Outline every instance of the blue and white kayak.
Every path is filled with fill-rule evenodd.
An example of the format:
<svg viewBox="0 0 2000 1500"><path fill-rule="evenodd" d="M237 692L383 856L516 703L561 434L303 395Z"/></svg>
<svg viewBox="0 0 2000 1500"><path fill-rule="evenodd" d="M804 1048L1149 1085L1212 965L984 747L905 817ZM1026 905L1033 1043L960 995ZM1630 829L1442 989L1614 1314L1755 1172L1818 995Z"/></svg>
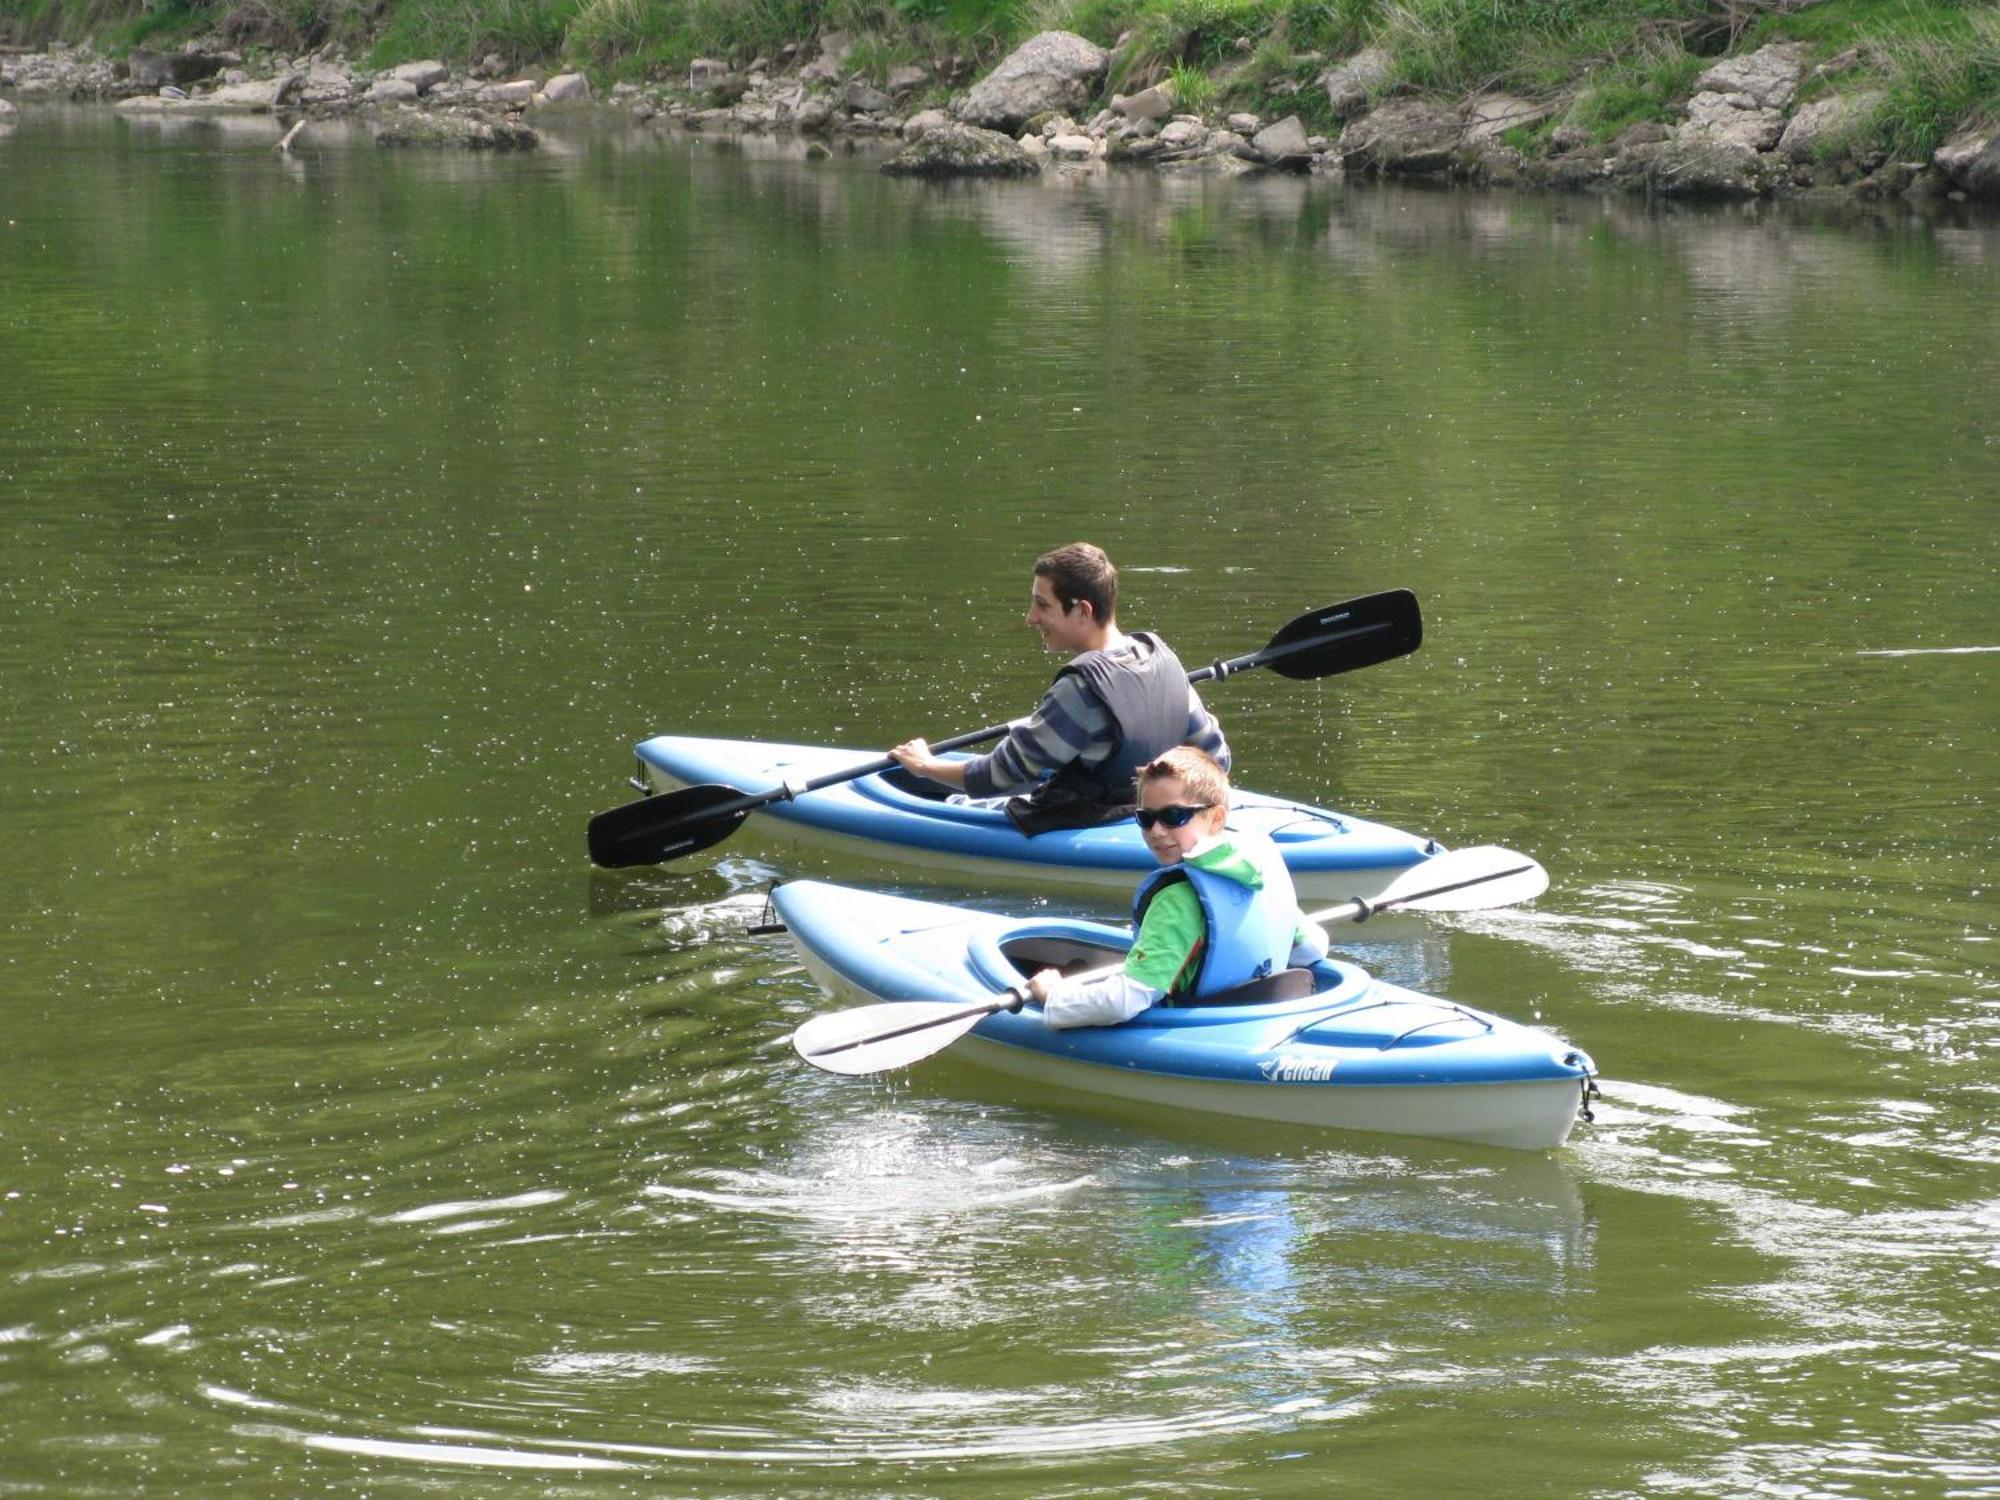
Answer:
<svg viewBox="0 0 2000 1500"><path fill-rule="evenodd" d="M760 807L750 816L766 837L779 837L903 864L937 868L1007 884L1087 886L1130 892L1155 863L1134 823L1125 822L1024 836L998 808L947 802L909 789L896 776L877 773ZM1344 813L1238 789L1233 792L1229 827L1262 832L1280 848L1305 903L1336 901L1367 891L1443 850L1436 842ZM864 764L878 756L868 751L686 736L657 736L635 746L642 786L656 792L721 782L757 795Z"/></svg>
<svg viewBox="0 0 2000 1500"><path fill-rule="evenodd" d="M1153 1106L1292 1124L1411 1135L1531 1150L1561 1146L1577 1119L1596 1067L1588 1055L1546 1031L1375 979L1353 964L1327 959L1306 972L1299 997L1239 1005L1155 1006L1120 1026L1059 1029L1046 1026L1036 1005L989 1014L953 1045L967 1060L1023 1079ZM989 1002L1040 967L1116 962L1131 934L1099 923L1061 918L1015 918L802 879L782 885L771 896L813 977L831 997L853 1002Z"/></svg>

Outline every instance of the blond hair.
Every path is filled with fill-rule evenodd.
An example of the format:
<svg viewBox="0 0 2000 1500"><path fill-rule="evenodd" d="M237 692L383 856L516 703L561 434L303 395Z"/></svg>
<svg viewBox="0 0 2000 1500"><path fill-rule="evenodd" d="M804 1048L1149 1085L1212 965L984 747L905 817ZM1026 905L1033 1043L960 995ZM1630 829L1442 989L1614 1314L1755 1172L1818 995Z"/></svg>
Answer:
<svg viewBox="0 0 2000 1500"><path fill-rule="evenodd" d="M1135 787L1141 791L1150 782L1171 778L1179 779L1191 800L1228 809L1230 784L1227 773L1212 756L1193 746L1182 745L1173 748L1140 767L1135 777Z"/></svg>

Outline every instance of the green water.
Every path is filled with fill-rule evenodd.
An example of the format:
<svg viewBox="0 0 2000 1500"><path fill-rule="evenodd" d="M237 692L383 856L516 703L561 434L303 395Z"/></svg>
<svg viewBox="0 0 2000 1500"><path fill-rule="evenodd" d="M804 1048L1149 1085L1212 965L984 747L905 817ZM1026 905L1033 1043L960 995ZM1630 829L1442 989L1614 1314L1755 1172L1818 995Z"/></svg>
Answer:
<svg viewBox="0 0 2000 1500"><path fill-rule="evenodd" d="M32 108L0 142L0 1035L0 1493L813 1495L1959 1495L2000 1490L1995 881L2000 872L2000 222L1961 217L1823 222L1754 210L1123 177L939 190L774 146L578 133L527 159L387 154L327 127L287 160L269 126L163 128ZM745 834L681 866L593 875L582 826L624 796L631 741L662 730L855 744L968 729L1026 709L1050 670L1020 618L1034 552L1084 535L1123 565L1127 624L1163 629L1192 661L1249 650L1307 606L1395 585L1420 594L1429 638L1415 657L1316 685L1251 673L1213 688L1246 781L1461 843L1502 842L1540 856L1555 884L1534 907L1341 936L1377 972L1555 1028L1607 1072L1598 1120L1548 1156L1098 1114L990 1084L944 1060L890 1086L809 1074L782 1039L823 1004L781 938L745 936L766 879L805 867Z"/></svg>

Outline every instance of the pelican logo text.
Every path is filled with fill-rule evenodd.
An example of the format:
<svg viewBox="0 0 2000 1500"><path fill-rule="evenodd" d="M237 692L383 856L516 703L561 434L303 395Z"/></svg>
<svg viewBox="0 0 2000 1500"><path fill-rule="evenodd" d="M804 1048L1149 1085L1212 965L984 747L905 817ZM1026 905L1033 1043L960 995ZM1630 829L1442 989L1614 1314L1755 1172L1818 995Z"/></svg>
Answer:
<svg viewBox="0 0 2000 1500"><path fill-rule="evenodd" d="M1313 1059L1287 1054L1263 1061L1260 1065L1260 1071L1266 1080L1276 1082L1323 1082L1331 1080L1335 1067L1335 1059Z"/></svg>

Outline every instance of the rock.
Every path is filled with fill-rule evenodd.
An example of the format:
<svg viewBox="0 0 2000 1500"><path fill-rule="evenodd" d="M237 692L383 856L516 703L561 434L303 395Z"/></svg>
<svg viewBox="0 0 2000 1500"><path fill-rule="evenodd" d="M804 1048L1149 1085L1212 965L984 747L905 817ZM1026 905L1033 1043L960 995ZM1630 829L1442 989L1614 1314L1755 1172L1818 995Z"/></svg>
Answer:
<svg viewBox="0 0 2000 1500"><path fill-rule="evenodd" d="M1161 129L1158 139L1161 149L1167 152L1190 152L1199 149L1207 141L1209 129L1197 120L1186 118L1177 118Z"/></svg>
<svg viewBox="0 0 2000 1500"><path fill-rule="evenodd" d="M1176 102L1173 85L1170 79L1131 96L1113 95L1111 109L1127 120L1160 120L1172 115Z"/></svg>
<svg viewBox="0 0 2000 1500"><path fill-rule="evenodd" d="M498 52L489 51L470 69L472 77L482 80L499 80L504 78L507 71L506 62Z"/></svg>
<svg viewBox="0 0 2000 1500"><path fill-rule="evenodd" d="M345 103L354 96L357 86L356 78L344 69L324 62L316 61L308 68L297 95L297 102L304 107L321 107Z"/></svg>
<svg viewBox="0 0 2000 1500"><path fill-rule="evenodd" d="M1677 134L1693 143L1706 142L1745 146L1754 151L1767 151L1777 144L1785 129L1785 116L1780 108L1756 105L1754 94L1697 93L1690 101L1688 121Z"/></svg>
<svg viewBox="0 0 2000 1500"><path fill-rule="evenodd" d="M691 92L704 92L714 87L732 71L727 61L709 58L695 58L689 64L689 88Z"/></svg>
<svg viewBox="0 0 2000 1500"><path fill-rule="evenodd" d="M805 84L792 80L769 90L766 95L767 101L776 115L780 117L789 117L796 114L809 95Z"/></svg>
<svg viewBox="0 0 2000 1500"><path fill-rule="evenodd" d="M1610 145L1613 153L1629 150L1639 146L1663 143L1671 138L1671 131L1660 121L1638 121L1620 131L1612 138Z"/></svg>
<svg viewBox="0 0 2000 1500"><path fill-rule="evenodd" d="M969 125L997 130L1015 130L1032 117L1046 111L1080 112L1090 101L1109 63L1108 51L1071 32L1053 31L1039 34L1014 51L957 103L954 113Z"/></svg>
<svg viewBox="0 0 2000 1500"><path fill-rule="evenodd" d="M906 140L915 140L932 130L950 123L950 117L941 110L929 109L920 112L906 120L902 128L902 134Z"/></svg>
<svg viewBox="0 0 2000 1500"><path fill-rule="evenodd" d="M1480 147L1498 143L1509 129L1536 125L1554 113L1554 102L1531 101L1504 93L1494 92L1477 96L1467 110L1463 139L1469 146Z"/></svg>
<svg viewBox="0 0 2000 1500"><path fill-rule="evenodd" d="M858 79L848 84L844 92L843 101L849 110L862 114L877 115L889 112L894 106L894 100L890 95L863 80Z"/></svg>
<svg viewBox="0 0 2000 1500"><path fill-rule="evenodd" d="M136 96L120 101L117 109L130 113L269 113L281 106L297 91L301 78L293 72L277 78L226 85L200 98L181 97L179 89L169 86L173 93L155 96Z"/></svg>
<svg viewBox="0 0 2000 1500"><path fill-rule="evenodd" d="M1455 112L1424 100L1396 100L1345 126L1335 146L1345 170L1373 172L1384 175L1434 175L1449 172L1455 163L1460 134L1459 121Z"/></svg>
<svg viewBox="0 0 2000 1500"><path fill-rule="evenodd" d="M897 67L890 72L886 81L887 93L899 97L922 89L930 83L931 75L927 68L914 64L906 64Z"/></svg>
<svg viewBox="0 0 2000 1500"><path fill-rule="evenodd" d="M950 123L930 130L880 166L882 172L889 175L937 177L973 176L984 177L1029 177L1040 170L1039 165L1011 136L961 123Z"/></svg>
<svg viewBox="0 0 2000 1500"><path fill-rule="evenodd" d="M440 147L480 150L530 149L537 145L540 138L532 128L510 117L497 118L470 112L450 111L422 111L400 107L386 110L374 127L374 140L383 147Z"/></svg>
<svg viewBox="0 0 2000 1500"><path fill-rule="evenodd" d="M1970 196L1985 199L2000 199L2000 130L1983 130L1962 133L1934 152L1933 162L1950 184Z"/></svg>
<svg viewBox="0 0 2000 1500"><path fill-rule="evenodd" d="M829 128L834 112L833 100L823 95L807 97L798 107L795 114L795 127L804 134L824 131Z"/></svg>
<svg viewBox="0 0 2000 1500"><path fill-rule="evenodd" d="M1098 143L1086 135L1066 133L1048 137L1046 143L1049 154L1058 160L1079 161L1094 159L1098 154Z"/></svg>
<svg viewBox="0 0 2000 1500"><path fill-rule="evenodd" d="M1780 43L1767 46L1747 55L1725 59L1706 70L1695 82L1696 93L1740 94L1749 96L1751 108L1785 108L1793 101L1802 73L1806 48L1799 43Z"/></svg>
<svg viewBox="0 0 2000 1500"><path fill-rule="evenodd" d="M1253 137L1260 131L1263 123L1258 115L1247 113L1234 113L1227 116L1226 125L1230 130L1247 137Z"/></svg>
<svg viewBox="0 0 2000 1500"><path fill-rule="evenodd" d="M481 102L493 107L513 112L522 111L530 107L537 92L537 86L531 78L485 84L478 94Z"/></svg>
<svg viewBox="0 0 2000 1500"><path fill-rule="evenodd" d="M1776 147L1779 152L1795 162L1836 153L1878 109L1886 96L1879 90L1862 90L1852 94L1834 95L1815 100L1800 108L1786 125Z"/></svg>
<svg viewBox="0 0 2000 1500"><path fill-rule="evenodd" d="M548 104L587 102L592 98L592 89L587 77L579 73L567 73L554 76L545 83L538 97L538 102Z"/></svg>
<svg viewBox="0 0 2000 1500"><path fill-rule="evenodd" d="M801 71L800 76L807 81L837 81L845 71L847 58L852 46L851 38L843 31L834 30L821 33L819 40L819 55Z"/></svg>
<svg viewBox="0 0 2000 1500"><path fill-rule="evenodd" d="M390 69L390 76L406 80L414 85L419 95L425 94L449 77L449 70L441 61L427 60L402 64Z"/></svg>
<svg viewBox="0 0 2000 1500"><path fill-rule="evenodd" d="M1259 130L1246 144L1255 159L1268 164L1298 168L1306 165L1310 157L1310 150L1302 121L1295 114Z"/></svg>
<svg viewBox="0 0 2000 1500"><path fill-rule="evenodd" d="M168 84L183 87L211 78L226 66L234 55L192 51L162 53L135 48L126 57L129 81L137 88L154 91Z"/></svg>
<svg viewBox="0 0 2000 1500"><path fill-rule="evenodd" d="M1161 159L1158 169L1164 176L1228 177L1236 176L1256 170L1253 165L1229 153L1212 154L1205 152L1183 157L1168 157Z"/></svg>
<svg viewBox="0 0 2000 1500"><path fill-rule="evenodd" d="M4 98L0 98L0 125L11 124L18 112L16 106Z"/></svg>
<svg viewBox="0 0 2000 1500"><path fill-rule="evenodd" d="M1522 165L1522 175L1536 187L1571 191L1591 190L1601 187L1607 175L1607 160L1600 156L1575 155L1526 161Z"/></svg>
<svg viewBox="0 0 2000 1500"><path fill-rule="evenodd" d="M1321 79L1336 119L1344 121L1353 119L1366 111L1377 93L1387 84L1393 75L1393 60L1384 48L1371 47L1355 54L1323 75Z"/></svg>
<svg viewBox="0 0 2000 1500"><path fill-rule="evenodd" d="M419 98L419 91L414 83L407 79L397 77L392 74L384 74L376 77L371 83L364 97L371 103L388 104L414 103Z"/></svg>
<svg viewBox="0 0 2000 1500"><path fill-rule="evenodd" d="M1757 149L1741 142L1684 130L1664 145L1641 147L1631 157L1646 153L1645 181L1654 191L1671 196L1749 197L1759 195L1771 184L1764 156Z"/></svg>
<svg viewBox="0 0 2000 1500"><path fill-rule="evenodd" d="M1590 145L1594 138L1591 131L1586 127L1570 122L1565 122L1556 126L1550 133L1548 139L1549 149L1559 154L1583 149Z"/></svg>

